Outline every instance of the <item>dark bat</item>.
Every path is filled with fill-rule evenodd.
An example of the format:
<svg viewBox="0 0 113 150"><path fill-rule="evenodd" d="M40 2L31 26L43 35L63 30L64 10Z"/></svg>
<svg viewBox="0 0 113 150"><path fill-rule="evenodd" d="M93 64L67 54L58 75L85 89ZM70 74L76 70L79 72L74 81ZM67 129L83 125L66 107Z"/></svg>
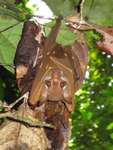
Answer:
<svg viewBox="0 0 113 150"><path fill-rule="evenodd" d="M19 89L20 89L21 93L25 93L26 91L30 90L32 80L33 80L36 70L40 65L40 64L42 57L42 49L40 48L43 40L42 40L43 38L42 29L40 25L36 25L34 22L30 21L26 21L24 24L22 33L21 38L18 44L15 56L14 62L16 69L16 77Z"/></svg>

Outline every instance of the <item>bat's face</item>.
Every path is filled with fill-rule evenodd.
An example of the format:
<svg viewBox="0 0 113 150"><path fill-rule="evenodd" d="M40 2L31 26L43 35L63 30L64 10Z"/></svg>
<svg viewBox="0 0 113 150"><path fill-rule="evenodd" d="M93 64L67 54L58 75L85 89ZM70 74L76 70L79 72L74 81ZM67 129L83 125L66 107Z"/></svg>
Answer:
<svg viewBox="0 0 113 150"><path fill-rule="evenodd" d="M68 104L72 104L72 100L73 94L71 90L71 85L69 81L69 80L59 68L53 68L55 69L51 69L51 70L45 77L43 81L43 85L40 95L41 93L40 100L60 101L65 101L66 103L66 100Z"/></svg>
<svg viewBox="0 0 113 150"><path fill-rule="evenodd" d="M59 100L63 99L63 90L67 85L67 81L64 77L62 71L61 71L58 69L53 69L50 71L50 75L49 73L45 78L44 84L45 88L47 91L47 99L50 100Z"/></svg>

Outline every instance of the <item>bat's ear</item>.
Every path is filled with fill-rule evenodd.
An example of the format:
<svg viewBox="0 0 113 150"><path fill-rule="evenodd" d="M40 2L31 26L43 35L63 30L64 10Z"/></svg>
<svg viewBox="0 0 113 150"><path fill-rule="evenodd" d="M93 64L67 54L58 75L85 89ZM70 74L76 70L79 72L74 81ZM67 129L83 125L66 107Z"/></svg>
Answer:
<svg viewBox="0 0 113 150"><path fill-rule="evenodd" d="M44 84L41 91L40 96L39 104L40 102L40 104L44 103L47 99L48 93L48 87Z"/></svg>

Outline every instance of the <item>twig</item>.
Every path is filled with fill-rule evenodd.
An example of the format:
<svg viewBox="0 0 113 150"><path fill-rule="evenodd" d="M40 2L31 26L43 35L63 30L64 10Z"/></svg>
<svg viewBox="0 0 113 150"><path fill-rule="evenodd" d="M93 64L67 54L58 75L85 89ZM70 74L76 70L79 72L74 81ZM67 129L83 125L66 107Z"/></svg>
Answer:
<svg viewBox="0 0 113 150"><path fill-rule="evenodd" d="M52 125L42 121L40 121L30 116L25 117L17 115L16 114L15 112L6 112L4 113L0 113L0 119L4 118L8 118L8 119L19 122L30 127L45 127L54 129L55 127Z"/></svg>
<svg viewBox="0 0 113 150"><path fill-rule="evenodd" d="M10 108L12 108L19 102L23 99L28 99L29 92L27 92L19 98L13 103L10 105Z"/></svg>
<svg viewBox="0 0 113 150"><path fill-rule="evenodd" d="M11 112L7 112L3 113L0 113L0 119L10 117L12 116Z"/></svg>
<svg viewBox="0 0 113 150"><path fill-rule="evenodd" d="M16 101L9 105L3 105L3 108L7 108L7 111L9 111L19 102L24 99L26 101L28 98L29 92L26 92L26 93L16 100Z"/></svg>
<svg viewBox="0 0 113 150"><path fill-rule="evenodd" d="M86 0L82 0L80 4L80 22L84 21L83 20L83 9L85 1Z"/></svg>
<svg viewBox="0 0 113 150"><path fill-rule="evenodd" d="M32 17L36 17L42 19L55 20L57 18L55 17L46 17L38 15L31 15Z"/></svg>

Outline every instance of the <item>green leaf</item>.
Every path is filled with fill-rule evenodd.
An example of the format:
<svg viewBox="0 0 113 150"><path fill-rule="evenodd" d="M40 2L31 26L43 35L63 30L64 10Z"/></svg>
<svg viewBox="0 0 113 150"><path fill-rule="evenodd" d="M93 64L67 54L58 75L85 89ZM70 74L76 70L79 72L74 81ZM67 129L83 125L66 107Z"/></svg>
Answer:
<svg viewBox="0 0 113 150"><path fill-rule="evenodd" d="M110 135L111 139L113 139L113 133L111 134Z"/></svg>
<svg viewBox="0 0 113 150"><path fill-rule="evenodd" d="M9 39L5 38L1 33L0 36L0 64L3 64L6 68L12 72L13 72L13 68L12 68L8 66L13 66L14 51L15 50L14 46L10 43L11 42L7 40Z"/></svg>
<svg viewBox="0 0 113 150"><path fill-rule="evenodd" d="M18 25L10 29L5 32L0 33L0 64L1 64L7 69L12 72L14 72L13 66L13 62L14 58L17 45L18 42L20 38L22 26L21 24ZM2 30L6 28L16 22L14 21L16 20L11 20L5 19L7 20L1 19L0 30Z"/></svg>
<svg viewBox="0 0 113 150"><path fill-rule="evenodd" d="M20 13L21 12L16 6L13 2L9 2L8 0L0 0L0 6L4 8L6 8L13 11L17 13Z"/></svg>
<svg viewBox="0 0 113 150"><path fill-rule="evenodd" d="M109 124L108 125L106 129L109 130L113 129L113 122L112 122Z"/></svg>
<svg viewBox="0 0 113 150"><path fill-rule="evenodd" d="M16 6L13 1L5 0L0 0L0 15L3 16L7 16L8 18L8 16L13 18L19 21L22 21L26 19L26 17L23 9L21 9L17 7Z"/></svg>
<svg viewBox="0 0 113 150"><path fill-rule="evenodd" d="M82 115L83 119L87 121L87 120L91 120L92 116L93 116L92 112L89 112L85 111L81 113L83 114Z"/></svg>
<svg viewBox="0 0 113 150"><path fill-rule="evenodd" d="M10 17L15 19L19 21L21 21L25 20L25 16L21 14L15 12L9 9L8 9L1 7L0 8L0 15L3 16Z"/></svg>
<svg viewBox="0 0 113 150"><path fill-rule="evenodd" d="M67 16L71 15L75 13L75 5L76 7L78 0L75 4L75 1L71 0L43 0L47 3L48 7L49 5L55 15L59 16L60 15L64 17Z"/></svg>
<svg viewBox="0 0 113 150"><path fill-rule="evenodd" d="M56 41L60 44L64 45L62 46L72 44L77 38L76 34L70 31L67 26L66 26L64 22L62 22L61 29L59 33ZM51 30L52 26L53 27L55 23L53 22L48 23L45 28L46 37L48 35Z"/></svg>
<svg viewBox="0 0 113 150"><path fill-rule="evenodd" d="M87 17L89 22L94 22L92 23L107 25L113 25L113 21L111 13L113 10L113 0L109 0L109 2L106 0L86 0L85 3L83 11L84 11L84 17Z"/></svg>
<svg viewBox="0 0 113 150"><path fill-rule="evenodd" d="M3 2L8 3L6 2L13 4L15 3L15 0L0 0L0 4Z"/></svg>
<svg viewBox="0 0 113 150"><path fill-rule="evenodd" d="M70 31L66 25L64 24L66 23L62 23L61 29L59 33L57 38L57 42L63 45L68 45L73 43L77 38L76 34Z"/></svg>

